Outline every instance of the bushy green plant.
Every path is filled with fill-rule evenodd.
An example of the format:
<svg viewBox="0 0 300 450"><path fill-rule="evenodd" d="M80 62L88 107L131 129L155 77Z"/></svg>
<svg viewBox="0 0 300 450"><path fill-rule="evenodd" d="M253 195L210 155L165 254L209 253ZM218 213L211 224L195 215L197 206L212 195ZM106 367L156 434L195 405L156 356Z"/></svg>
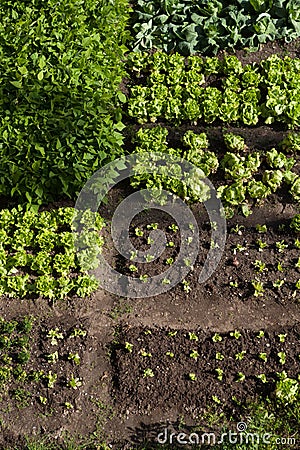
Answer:
<svg viewBox="0 0 300 450"><path fill-rule="evenodd" d="M121 105L127 98L118 89L125 72L122 62L126 50L125 43L129 34L125 29L130 9L126 0L103 2L99 0L86 0L80 3L69 0L56 1L26 0L15 2L8 0L0 5L0 36L1 71L0 94L1 99L0 144L0 194L36 204L47 203L63 196L74 198L88 178L104 163L114 158L121 150L122 138Z"/></svg>

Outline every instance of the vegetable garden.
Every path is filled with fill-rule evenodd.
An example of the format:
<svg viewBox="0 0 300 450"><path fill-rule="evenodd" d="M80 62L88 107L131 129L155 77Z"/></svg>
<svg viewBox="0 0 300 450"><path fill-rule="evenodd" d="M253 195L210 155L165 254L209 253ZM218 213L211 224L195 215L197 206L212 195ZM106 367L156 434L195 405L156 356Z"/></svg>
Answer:
<svg viewBox="0 0 300 450"><path fill-rule="evenodd" d="M5 1L0 7L0 101L0 447L4 449L143 449L162 448L271 449L299 447L300 351L299 299L300 295L300 8L299 0L200 1L184 0L149 1L103 0L59 1ZM208 210L211 193L207 180L213 185L226 225L224 247L215 237L220 227ZM133 207L129 228L129 253L121 252L127 220L117 208L138 192L143 208ZM171 215L168 202L176 197L192 213L195 223L181 212L184 227ZM99 273L100 255L112 268L102 285ZM112 272L127 280L121 295L115 292ZM85 190L94 173L109 167L91 187L93 203ZM199 278L209 259L212 270L202 283ZM115 216L121 229L119 245L115 245ZM158 294L151 291L151 280L160 275ZM119 181L118 175L131 163L130 174ZM234 431L239 441L227 440ZM179 280L173 284L173 267ZM196 242L198 254L191 257ZM107 188L104 198L97 192Z"/></svg>

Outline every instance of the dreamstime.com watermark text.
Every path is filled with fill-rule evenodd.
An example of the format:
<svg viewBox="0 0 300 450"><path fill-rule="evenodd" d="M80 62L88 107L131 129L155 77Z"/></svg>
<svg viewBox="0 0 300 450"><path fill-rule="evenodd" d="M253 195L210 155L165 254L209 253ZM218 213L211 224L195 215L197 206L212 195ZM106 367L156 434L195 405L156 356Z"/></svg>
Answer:
<svg viewBox="0 0 300 450"><path fill-rule="evenodd" d="M274 443L278 445L296 446L296 438L292 437L282 437L274 436L270 433L263 433L247 432L247 424L243 422L239 422L237 425L237 431L228 430L230 431L218 435L212 432L200 433L193 432L188 434L181 432L170 432L166 427L163 432L159 433L157 437L157 442L161 444L198 445L211 445L227 443L234 444L269 444Z"/></svg>

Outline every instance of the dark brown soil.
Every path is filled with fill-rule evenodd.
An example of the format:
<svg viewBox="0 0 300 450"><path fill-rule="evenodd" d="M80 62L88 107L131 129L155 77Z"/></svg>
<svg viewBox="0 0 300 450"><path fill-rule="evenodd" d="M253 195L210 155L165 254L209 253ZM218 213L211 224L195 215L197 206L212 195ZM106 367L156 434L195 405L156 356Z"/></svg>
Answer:
<svg viewBox="0 0 300 450"><path fill-rule="evenodd" d="M125 326L119 330L113 352L114 388L117 393L116 400L118 410L126 416L133 415L146 415L155 411L169 411L175 408L179 416L183 416L185 423L195 423L199 426L206 427L201 419L210 404L215 401L218 405L217 413L233 411L236 419L241 412L239 404L262 396L271 395L275 388L278 372L285 371L291 377L297 377L299 370L299 349L300 329L299 323L294 326L267 330L262 338L257 337L258 331L242 330L240 338L236 338L227 333L219 333L220 342L213 342L215 334L206 332L200 329L185 329L177 330L166 328L131 328ZM285 352L286 361L283 365L279 361L278 352ZM258 374L265 374L268 383L257 380ZM218 379L216 369L223 370L222 380ZM278 334L286 334L285 342L280 342ZM125 349L126 342L132 344L131 352ZM245 375L245 380L238 381L238 373ZM196 375L196 380L192 381L188 375L192 373ZM266 353L266 363L258 356ZM216 354L221 354L224 360L216 359ZM151 377L146 375L149 368L152 372Z"/></svg>

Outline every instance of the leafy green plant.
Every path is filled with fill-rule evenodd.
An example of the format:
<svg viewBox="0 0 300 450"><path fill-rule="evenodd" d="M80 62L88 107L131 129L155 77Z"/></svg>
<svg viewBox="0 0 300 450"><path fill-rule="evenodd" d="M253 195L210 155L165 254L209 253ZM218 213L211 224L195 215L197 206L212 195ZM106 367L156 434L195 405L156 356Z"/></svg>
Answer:
<svg viewBox="0 0 300 450"><path fill-rule="evenodd" d="M284 371L284 376L278 381L276 383L276 387L274 392L275 396L279 401L285 405L287 405L296 401L297 401L299 389L299 383L297 380L287 377L286 373Z"/></svg>
<svg viewBox="0 0 300 450"><path fill-rule="evenodd" d="M263 296L264 294L264 290L263 283L261 281L257 280L252 280L251 283L254 289L254 296L256 297Z"/></svg>
<svg viewBox="0 0 300 450"><path fill-rule="evenodd" d="M286 354L283 352L278 352L277 356L278 354L280 364L284 365L286 361Z"/></svg>
<svg viewBox="0 0 300 450"><path fill-rule="evenodd" d="M224 133L223 136L225 144L228 150L232 151L241 152L246 151L247 147L244 140L241 136L236 135L233 133Z"/></svg>
<svg viewBox="0 0 300 450"><path fill-rule="evenodd" d="M129 343L130 342L125 342L125 349L130 353L132 353L133 349L133 344Z"/></svg>
<svg viewBox="0 0 300 450"><path fill-rule="evenodd" d="M195 373L189 373L189 375L188 375L190 380L192 381L196 381L197 379L197 377Z"/></svg>
<svg viewBox="0 0 300 450"><path fill-rule="evenodd" d="M241 382L245 381L246 377L242 372L238 372L236 380L236 382Z"/></svg>
<svg viewBox="0 0 300 450"><path fill-rule="evenodd" d="M189 357L190 355L190 358L192 358L196 360L198 359L199 355L198 351L194 350L190 353Z"/></svg>
<svg viewBox="0 0 300 450"><path fill-rule="evenodd" d="M257 375L257 378L265 384L266 382L267 384L267 378L265 374L261 374Z"/></svg>
<svg viewBox="0 0 300 450"><path fill-rule="evenodd" d="M300 214L295 214L290 223L290 228L295 231L298 232L300 232Z"/></svg>
<svg viewBox="0 0 300 450"><path fill-rule="evenodd" d="M237 330L235 330L229 333L231 337L235 337L233 338L238 339L241 337L241 333Z"/></svg>
<svg viewBox="0 0 300 450"><path fill-rule="evenodd" d="M235 355L235 359L238 360L242 360L244 357L246 353L246 351L244 350L236 354Z"/></svg>
<svg viewBox="0 0 300 450"><path fill-rule="evenodd" d="M0 152L2 164L0 170L1 194L34 205L56 201L60 196L75 198L87 179L102 165L121 153L122 137L121 110L126 98L119 88L120 83L125 74L124 55L127 49L123 43L130 37L126 27L130 9L125 1L121 0L114 4L103 5L100 1L87 0L85 4L65 0L61 3L51 0L43 5L41 13L41 4L31 1L14 4L6 2L0 6L1 31L7 44L1 43L2 75L2 107L4 120L1 125L1 139ZM34 22L32 17L42 17Z"/></svg>
<svg viewBox="0 0 300 450"><path fill-rule="evenodd" d="M193 341L193 340L197 342L199 339L197 335L193 332L189 332L188 334L189 340Z"/></svg>
<svg viewBox="0 0 300 450"><path fill-rule="evenodd" d="M228 50L247 47L252 50L257 50L260 43L264 43L278 39L284 38L288 41L298 36L298 14L288 1L284 0L274 7L273 2L264 2L260 0L252 0L242 5L237 0L229 4L223 0L217 1L204 2L199 5L187 1L165 2L140 0L135 9L131 22L134 37L132 47L133 51L141 54L140 59L132 58L131 65L137 73L141 74L141 61L145 61L144 50L156 48L167 52L171 52L172 60L166 62L161 58L157 58L158 62L163 62L174 70L174 79L178 81L182 71L182 62L176 52L186 55L192 55L199 52L204 54L215 55L221 50ZM241 64L235 56L225 55L223 69L226 74L239 74L242 70ZM194 64L193 56L189 56L190 66L200 71L203 66ZM214 58L206 58L212 60L209 64L210 73L217 69ZM244 80L247 85L256 84L256 80L253 75Z"/></svg>
<svg viewBox="0 0 300 450"><path fill-rule="evenodd" d="M223 379L224 370L223 370L220 368L216 368L215 370L217 374L217 379L220 381L224 380Z"/></svg>
<svg viewBox="0 0 300 450"><path fill-rule="evenodd" d="M267 362L267 354L263 352L262 351L259 355L259 357L262 361Z"/></svg>
<svg viewBox="0 0 300 450"><path fill-rule="evenodd" d="M154 377L154 373L152 369L148 368L144 370L143 374L143 378L147 378L147 377L151 378Z"/></svg>
<svg viewBox="0 0 300 450"><path fill-rule="evenodd" d="M51 345L58 345L58 339L60 340L64 339L64 337L62 333L60 332L59 328L56 327L55 329L50 329L47 335L47 337L51 339Z"/></svg>
<svg viewBox="0 0 300 450"><path fill-rule="evenodd" d="M77 377L74 377L74 375L71 375L71 376L67 383L67 386L75 390L76 390L82 385L82 381Z"/></svg>
<svg viewBox="0 0 300 450"><path fill-rule="evenodd" d="M80 361L80 357L78 353L69 353L68 357L68 361L69 360L73 361L76 365L79 365L81 360Z"/></svg>
<svg viewBox="0 0 300 450"><path fill-rule="evenodd" d="M217 333L215 333L212 338L213 342L218 342L222 341L222 337Z"/></svg>

